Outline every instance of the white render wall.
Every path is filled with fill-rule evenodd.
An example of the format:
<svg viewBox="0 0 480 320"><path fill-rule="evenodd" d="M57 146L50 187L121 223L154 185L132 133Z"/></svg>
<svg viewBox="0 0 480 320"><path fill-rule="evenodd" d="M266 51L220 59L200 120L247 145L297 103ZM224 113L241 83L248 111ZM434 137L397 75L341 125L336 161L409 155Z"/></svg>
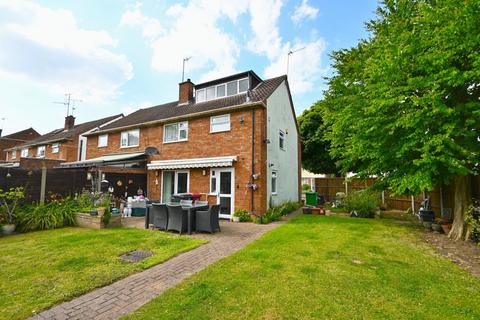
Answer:
<svg viewBox="0 0 480 320"><path fill-rule="evenodd" d="M298 201L299 184L298 155L298 136L296 128L296 119L294 114L293 114L286 83L284 81L267 100L267 138L270 142L267 146L267 209L270 203L270 195L272 200L272 205L278 205L286 201ZM277 170L277 194L272 196L271 189L271 178L273 170ZM279 130L285 131L285 146L284 150L280 149L279 142Z"/></svg>

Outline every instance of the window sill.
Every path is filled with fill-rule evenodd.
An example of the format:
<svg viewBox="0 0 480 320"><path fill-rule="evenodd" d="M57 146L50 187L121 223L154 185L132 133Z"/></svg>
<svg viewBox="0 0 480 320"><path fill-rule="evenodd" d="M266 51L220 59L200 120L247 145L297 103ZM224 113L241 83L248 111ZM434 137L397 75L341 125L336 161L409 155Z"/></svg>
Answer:
<svg viewBox="0 0 480 320"><path fill-rule="evenodd" d="M185 140L169 141L163 141L163 144L180 143L178 142L188 142L188 139L185 139Z"/></svg>
<svg viewBox="0 0 480 320"><path fill-rule="evenodd" d="M273 196L277 196L277 192L273 193L270 194Z"/></svg>
<svg viewBox="0 0 480 320"><path fill-rule="evenodd" d="M109 146L107 145L103 146L97 146L97 148L105 148Z"/></svg>
<svg viewBox="0 0 480 320"><path fill-rule="evenodd" d="M216 131L210 131L210 134L219 133L225 132L229 132L232 130L230 129L226 130Z"/></svg>
<svg viewBox="0 0 480 320"><path fill-rule="evenodd" d="M131 146L120 146L121 150L122 149L130 148L139 147L139 145L133 145Z"/></svg>

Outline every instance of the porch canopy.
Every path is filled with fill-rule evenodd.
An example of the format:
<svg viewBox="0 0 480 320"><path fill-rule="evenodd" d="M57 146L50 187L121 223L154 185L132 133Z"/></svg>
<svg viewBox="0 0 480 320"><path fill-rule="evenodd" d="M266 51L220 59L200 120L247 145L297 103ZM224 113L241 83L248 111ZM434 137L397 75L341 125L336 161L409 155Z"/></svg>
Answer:
<svg viewBox="0 0 480 320"><path fill-rule="evenodd" d="M124 161L130 160L134 160L145 157L145 152L136 152L138 153L114 154L106 155L96 158L80 161L61 163L60 166L62 168L87 167L109 165L122 164L126 162Z"/></svg>
<svg viewBox="0 0 480 320"><path fill-rule="evenodd" d="M201 158L185 159L161 160L153 161L147 165L149 170L158 170L181 169L196 168L219 167L231 167L234 161L237 161L237 156L224 156L222 157Z"/></svg>

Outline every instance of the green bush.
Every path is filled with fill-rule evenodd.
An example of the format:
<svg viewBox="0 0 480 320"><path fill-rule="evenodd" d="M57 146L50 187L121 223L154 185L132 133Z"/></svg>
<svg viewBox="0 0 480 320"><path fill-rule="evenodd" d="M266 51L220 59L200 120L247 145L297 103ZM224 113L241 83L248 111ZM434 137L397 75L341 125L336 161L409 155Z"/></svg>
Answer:
<svg viewBox="0 0 480 320"><path fill-rule="evenodd" d="M264 215L254 217L253 222L261 224L267 224L273 221L280 220L281 217L287 215L301 207L301 203L297 202L288 201L280 205L271 207Z"/></svg>
<svg viewBox="0 0 480 320"><path fill-rule="evenodd" d="M355 211L359 217L368 218L374 218L375 214L380 203L380 197L378 193L372 192L365 190L357 192L353 192L347 195L344 200L344 205L348 212L352 212Z"/></svg>
<svg viewBox="0 0 480 320"><path fill-rule="evenodd" d="M24 206L19 214L17 215L16 220L19 230L25 231L45 230L63 227L63 226L74 225L74 213L78 211L76 201L70 197L62 201L56 201L46 204L37 204Z"/></svg>
<svg viewBox="0 0 480 320"><path fill-rule="evenodd" d="M311 191L311 186L308 184L303 184L302 187L302 191L305 192L311 192L312 190Z"/></svg>
<svg viewBox="0 0 480 320"><path fill-rule="evenodd" d="M239 221L242 222L251 222L252 220L249 212L245 209L236 209L234 212L234 216L239 217Z"/></svg>

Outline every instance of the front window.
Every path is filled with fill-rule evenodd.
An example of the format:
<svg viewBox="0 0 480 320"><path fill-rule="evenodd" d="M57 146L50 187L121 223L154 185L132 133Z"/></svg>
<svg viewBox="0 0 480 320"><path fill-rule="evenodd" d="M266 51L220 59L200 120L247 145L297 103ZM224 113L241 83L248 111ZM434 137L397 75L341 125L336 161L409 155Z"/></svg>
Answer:
<svg viewBox="0 0 480 320"><path fill-rule="evenodd" d="M189 122L186 121L177 123L169 124L168 124L164 126L164 142L168 143L169 142L173 142L184 141L188 140L188 123Z"/></svg>
<svg viewBox="0 0 480 320"><path fill-rule="evenodd" d="M227 115L213 116L211 118L210 131L211 133L229 131L230 129L230 116L228 113Z"/></svg>
<svg viewBox="0 0 480 320"><path fill-rule="evenodd" d="M17 154L16 150L12 150L11 155L11 159L16 159L16 152Z"/></svg>
<svg viewBox="0 0 480 320"><path fill-rule="evenodd" d="M277 194L277 172L275 171L272 172L271 183L271 193L273 194Z"/></svg>
<svg viewBox="0 0 480 320"><path fill-rule="evenodd" d="M121 134L121 147L134 147L139 145L139 139L140 131L141 130L137 129L136 130L132 130L123 132Z"/></svg>
<svg viewBox="0 0 480 320"><path fill-rule="evenodd" d="M52 148L52 153L54 153L54 154L59 152L59 145L58 143L54 143L53 145L52 143L51 150Z"/></svg>
<svg viewBox="0 0 480 320"><path fill-rule="evenodd" d="M98 138L98 147L107 147L108 145L108 134L102 134L104 135L99 135Z"/></svg>
<svg viewBox="0 0 480 320"><path fill-rule="evenodd" d="M23 149L21 151L21 157L23 158L27 158L29 155L29 149L27 148Z"/></svg>
<svg viewBox="0 0 480 320"><path fill-rule="evenodd" d="M37 157L40 158L45 157L45 146L39 146L37 149Z"/></svg>
<svg viewBox="0 0 480 320"><path fill-rule="evenodd" d="M279 145L280 149L284 150L285 144L285 133L283 131L279 130Z"/></svg>

